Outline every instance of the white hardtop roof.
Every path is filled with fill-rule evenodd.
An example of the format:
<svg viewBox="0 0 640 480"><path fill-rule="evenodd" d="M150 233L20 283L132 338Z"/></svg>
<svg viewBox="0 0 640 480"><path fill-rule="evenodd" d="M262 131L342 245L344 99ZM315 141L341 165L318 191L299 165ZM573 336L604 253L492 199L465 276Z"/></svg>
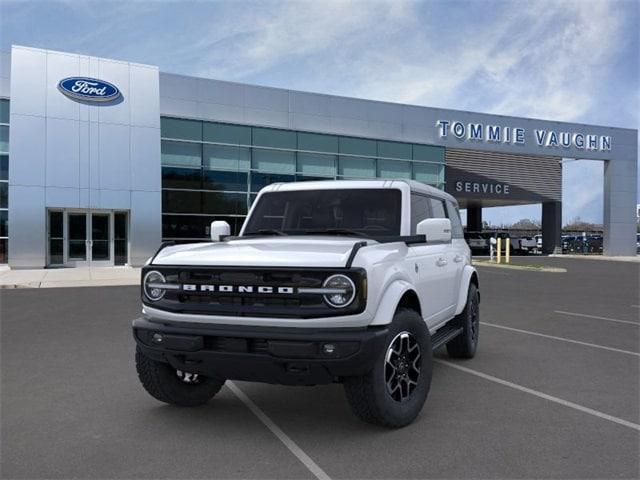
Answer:
<svg viewBox="0 0 640 480"><path fill-rule="evenodd" d="M457 206L458 202L453 196L439 189L414 180L406 179L373 179L369 180L339 180L309 181L282 183L274 183L263 188L260 193L264 193L280 191L294 191L328 189L339 189L390 188L403 189L407 187L410 191L424 194L448 200Z"/></svg>

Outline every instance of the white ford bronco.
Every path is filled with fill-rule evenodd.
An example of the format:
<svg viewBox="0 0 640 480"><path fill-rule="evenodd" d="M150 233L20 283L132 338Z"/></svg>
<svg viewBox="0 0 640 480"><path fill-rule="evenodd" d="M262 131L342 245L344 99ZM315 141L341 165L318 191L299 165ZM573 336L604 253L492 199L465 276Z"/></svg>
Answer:
<svg viewBox="0 0 640 480"><path fill-rule="evenodd" d="M397 428L411 423L421 411L431 385L433 350L445 345L450 357L472 358L476 352L479 328L479 283L464 236L455 198L439 190L411 180L367 180L359 181L319 181L269 185L260 191L238 236L231 237L226 222L211 223L212 242L162 246L142 269L143 316L133 322L137 372L144 387L156 400L189 407L206 403L219 391L226 379L296 385L342 383L353 412L364 421Z"/></svg>

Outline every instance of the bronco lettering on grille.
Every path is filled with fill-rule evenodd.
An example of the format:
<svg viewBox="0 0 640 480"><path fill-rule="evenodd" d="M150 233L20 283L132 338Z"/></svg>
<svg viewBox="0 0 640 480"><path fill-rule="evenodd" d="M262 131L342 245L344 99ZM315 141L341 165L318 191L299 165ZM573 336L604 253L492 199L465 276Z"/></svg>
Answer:
<svg viewBox="0 0 640 480"><path fill-rule="evenodd" d="M280 287L264 286L238 285L237 286L231 285L196 284L182 284L182 291L193 292L209 292L230 293L248 293L271 294L294 294L295 290L294 287L284 286Z"/></svg>

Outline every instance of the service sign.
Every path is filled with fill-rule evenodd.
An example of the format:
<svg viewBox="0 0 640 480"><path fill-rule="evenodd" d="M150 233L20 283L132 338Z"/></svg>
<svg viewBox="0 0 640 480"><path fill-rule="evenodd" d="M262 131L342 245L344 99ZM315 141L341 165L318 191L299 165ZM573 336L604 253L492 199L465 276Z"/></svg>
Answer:
<svg viewBox="0 0 640 480"><path fill-rule="evenodd" d="M61 80L58 84L58 89L66 96L74 99L92 102L108 102L118 99L121 95L120 90L114 85L108 82L94 78L84 77L69 77Z"/></svg>

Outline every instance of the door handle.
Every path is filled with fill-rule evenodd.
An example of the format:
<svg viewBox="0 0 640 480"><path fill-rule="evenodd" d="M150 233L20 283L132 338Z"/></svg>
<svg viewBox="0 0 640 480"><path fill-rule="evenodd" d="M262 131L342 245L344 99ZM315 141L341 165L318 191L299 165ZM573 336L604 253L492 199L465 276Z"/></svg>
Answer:
<svg viewBox="0 0 640 480"><path fill-rule="evenodd" d="M441 257L436 261L436 265L440 267L446 266L448 262L447 261L444 257Z"/></svg>
<svg viewBox="0 0 640 480"><path fill-rule="evenodd" d="M456 255L454 258L454 262L459 263L463 261L463 256L460 255Z"/></svg>

